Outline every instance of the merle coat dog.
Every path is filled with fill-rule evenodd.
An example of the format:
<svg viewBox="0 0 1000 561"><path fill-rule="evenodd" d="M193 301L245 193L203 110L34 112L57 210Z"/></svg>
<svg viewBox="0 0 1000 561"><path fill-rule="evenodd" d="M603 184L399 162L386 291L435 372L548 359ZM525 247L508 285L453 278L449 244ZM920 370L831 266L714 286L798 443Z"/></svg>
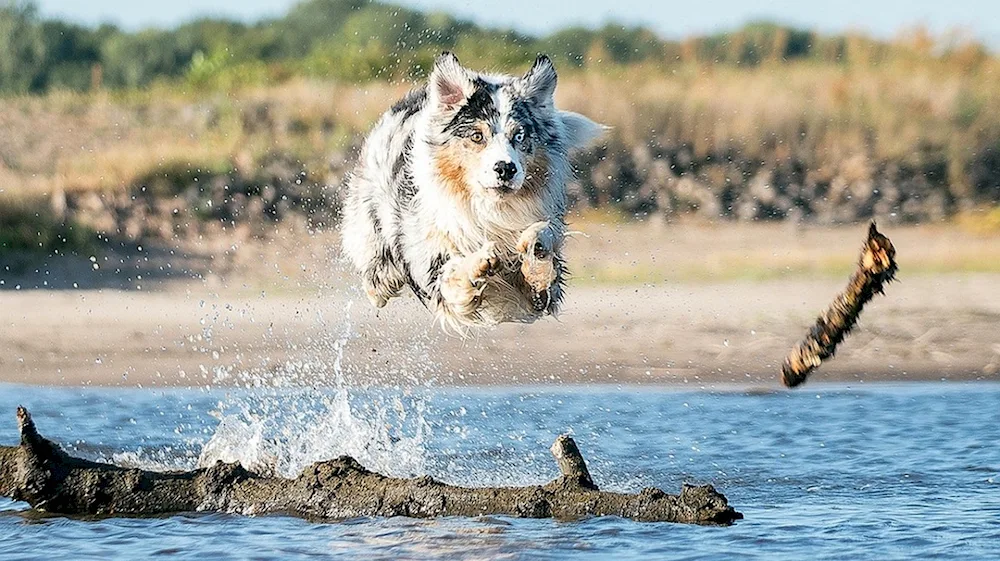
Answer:
<svg viewBox="0 0 1000 561"><path fill-rule="evenodd" d="M367 138L349 182L342 226L343 252L360 272L364 288L373 305L381 307L408 287L446 327L463 331L467 326L511 321L530 322L557 311L563 297L565 272L562 250L565 233L566 185L571 176L569 153L594 139L603 128L580 114L555 109L553 96L558 76L549 58L541 55L523 77L485 74L465 69L454 55L446 53L438 57L427 84L411 92L384 113Z"/></svg>

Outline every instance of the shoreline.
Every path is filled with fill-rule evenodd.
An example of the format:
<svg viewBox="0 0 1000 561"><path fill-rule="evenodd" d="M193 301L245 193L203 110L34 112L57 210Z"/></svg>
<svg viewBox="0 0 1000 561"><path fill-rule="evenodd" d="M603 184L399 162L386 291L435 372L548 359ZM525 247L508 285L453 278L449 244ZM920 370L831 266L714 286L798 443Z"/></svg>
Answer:
<svg viewBox="0 0 1000 561"><path fill-rule="evenodd" d="M608 393L644 390L667 393L693 393L762 395L809 392L813 390L836 391L907 389L918 390L922 388L938 387L959 388L973 386L994 386L1000 384L999 377L929 377L910 376L903 378L858 379L851 381L844 379L826 379L813 381L796 388L787 388L777 381L773 384L720 382L696 385L692 383L640 382L635 381L508 384L493 383L458 385L454 384L442 385L422 384L418 386L402 388L397 385L349 385L346 389L357 391L387 391L400 390L410 394L425 392L451 394L502 393L516 391L527 394L552 393ZM39 390L82 390L137 391L141 392L158 390L192 392L214 392L253 391L261 389L255 387L215 384L197 385L163 385L37 384L0 380L0 389ZM295 392L304 390L331 391L341 389L335 385L308 384L296 386L268 387L269 390Z"/></svg>
<svg viewBox="0 0 1000 561"><path fill-rule="evenodd" d="M0 289L0 382L71 386L337 386L337 350L344 349L340 383L356 386L451 387L609 383L693 387L730 384L778 389L780 364L846 282L857 258L863 227L791 229L788 225L725 226L576 222L570 227L587 232L566 244L572 276L561 314L529 325L509 324L475 330L467 340L443 334L413 296L398 297L382 310L374 310L356 287L356 277L335 260L336 235L284 236L231 250L229 262L215 264L213 273L197 280L143 281L143 290L123 290L83 281L97 273L87 260L83 270L45 265L36 276L80 283L81 289L25 290ZM927 226L888 229L896 248L901 277L867 307L858 327L809 383L914 380L1000 380L1000 244L997 237L971 235L954 228ZM102 261L101 273L115 273Z"/></svg>
<svg viewBox="0 0 1000 561"><path fill-rule="evenodd" d="M336 386L336 348L344 346L342 382L351 385L474 387L593 384L664 385L691 387L722 385L779 389L779 364L842 283L831 279L781 279L710 284L674 283L624 286L572 286L561 318L543 320L531 325L503 325L486 329L465 340L443 335L414 298L403 298L377 313L351 291L269 296L186 290L155 292L88 291L68 292L21 291L2 294L8 317L0 341L0 382L63 386L224 387ZM917 276L894 284L865 311L860 325L833 359L823 365L811 382L992 381L1000 379L1000 345L993 330L1000 322L999 274Z"/></svg>

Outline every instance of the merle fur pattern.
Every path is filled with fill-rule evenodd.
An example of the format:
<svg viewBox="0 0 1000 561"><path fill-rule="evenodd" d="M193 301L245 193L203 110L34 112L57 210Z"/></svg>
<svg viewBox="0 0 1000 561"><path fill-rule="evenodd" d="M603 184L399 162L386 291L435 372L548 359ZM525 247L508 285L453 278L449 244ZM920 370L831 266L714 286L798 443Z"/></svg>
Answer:
<svg viewBox="0 0 1000 561"><path fill-rule="evenodd" d="M463 68L452 54L439 56L427 84L412 91L383 114L367 138L349 182L342 227L343 252L360 274L365 293L378 308L407 288L447 327L464 330L467 326L511 321L530 322L557 311L563 297L566 272L562 252L565 233L566 183L571 177L569 153L599 135L601 127L581 115L556 109L552 98L557 78L551 60L541 55L524 77L484 74Z"/></svg>

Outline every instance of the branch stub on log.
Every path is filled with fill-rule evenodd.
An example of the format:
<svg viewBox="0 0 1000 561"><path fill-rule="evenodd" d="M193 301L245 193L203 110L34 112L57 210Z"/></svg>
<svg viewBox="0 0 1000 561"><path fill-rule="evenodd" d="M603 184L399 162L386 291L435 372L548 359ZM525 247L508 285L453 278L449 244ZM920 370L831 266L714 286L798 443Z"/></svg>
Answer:
<svg viewBox="0 0 1000 561"><path fill-rule="evenodd" d="M572 484L580 486L586 489L598 490L591 477L585 461L573 438L563 433L556 439L550 449L556 460L564 480Z"/></svg>

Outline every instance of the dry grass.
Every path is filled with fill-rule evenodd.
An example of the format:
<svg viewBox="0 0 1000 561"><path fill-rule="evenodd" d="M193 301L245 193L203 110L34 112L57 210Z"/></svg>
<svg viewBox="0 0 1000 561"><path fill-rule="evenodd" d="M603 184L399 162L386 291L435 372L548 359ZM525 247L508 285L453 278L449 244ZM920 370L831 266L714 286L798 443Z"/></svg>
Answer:
<svg viewBox="0 0 1000 561"><path fill-rule="evenodd" d="M1000 206L995 208L977 209L968 211L961 214L957 217L958 224L965 230L971 233L987 236L1000 234Z"/></svg>
<svg viewBox="0 0 1000 561"><path fill-rule="evenodd" d="M811 228L784 224L730 224L724 225L690 222L670 225L614 221L602 222L586 219L570 221L570 229L582 232L567 243L573 284L592 285L622 285L694 282L760 281L787 278L846 278L854 268L865 231L863 226ZM924 225L885 228L897 249L901 267L900 278L949 273L1000 273L1000 247L996 234L974 234L961 227Z"/></svg>
<svg viewBox="0 0 1000 561"><path fill-rule="evenodd" d="M665 145L689 142L696 157L737 152L741 158L779 161L805 151L817 167L816 173L833 174L840 167L854 167L859 175L875 161L893 161L910 166L931 147L941 151L956 188L963 189L964 169L974 147L1000 128L1000 98L992 93L1000 89L1000 66L993 61L973 73L944 63L912 65L900 63L890 67L841 66L805 62L750 69L719 66L686 66L668 75L642 68L623 69L616 79L595 75L572 76L563 81L558 95L563 105L591 115L612 127L627 145L654 141Z"/></svg>
<svg viewBox="0 0 1000 561"><path fill-rule="evenodd" d="M937 174L929 179L960 199L976 189L999 189L1000 171L975 159L1000 146L1000 65L992 58L967 67L931 59L911 61L904 58L877 65L839 65L810 61L764 65L750 69L722 65L682 64L668 70L638 66L604 69L600 72L565 72L557 92L559 105L588 114L613 128L609 138L625 149L644 145L687 146L695 159L727 159L776 166L795 161L816 178L845 178L866 189L875 167L889 165ZM344 158L377 116L408 87L378 83L352 85L298 80L275 86L206 93L159 85L144 91L85 94L60 93L0 100L0 192L40 200L59 190L120 190L165 168L222 169L255 165L260 155L275 151L291 154L309 168L324 167L331 157ZM746 178L708 177L709 183L721 185ZM720 168L706 172L728 174Z"/></svg>
<svg viewBox="0 0 1000 561"><path fill-rule="evenodd" d="M165 167L189 166L193 169L214 169L241 162L253 162L258 154L274 150L295 153L319 165L333 152L342 150L356 140L384 108L405 91L405 87L384 85L352 86L301 81L267 89L255 88L236 93L200 95L162 87L140 92L81 94L61 92L42 97L24 97L0 100L0 136L6 139L0 146L0 190L10 194L46 196L59 189L67 191L120 189Z"/></svg>

